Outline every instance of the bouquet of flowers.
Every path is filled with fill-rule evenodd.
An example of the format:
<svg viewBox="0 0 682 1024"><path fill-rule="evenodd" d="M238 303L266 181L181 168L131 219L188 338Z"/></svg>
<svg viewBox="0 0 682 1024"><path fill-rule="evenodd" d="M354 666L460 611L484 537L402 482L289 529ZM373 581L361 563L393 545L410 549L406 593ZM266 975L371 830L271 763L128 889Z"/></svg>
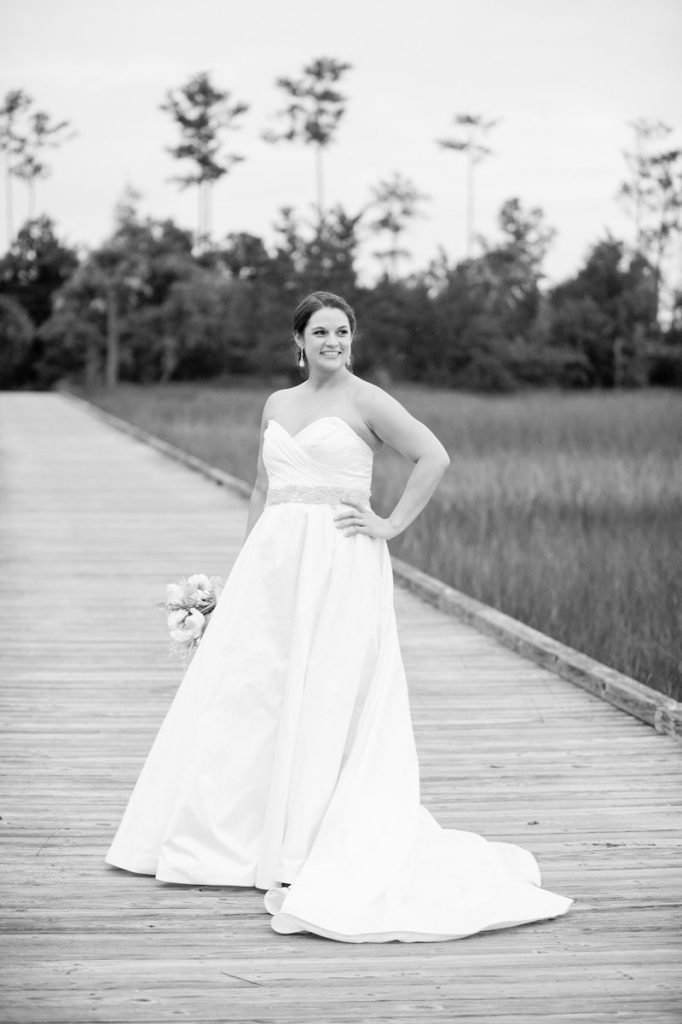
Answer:
<svg viewBox="0 0 682 1024"><path fill-rule="evenodd" d="M171 639L170 654L181 657L186 669L192 659L208 622L208 617L215 607L223 586L220 577L214 576L210 578L203 574L195 574L177 583L167 584L167 600L161 604L166 609L168 625Z"/></svg>

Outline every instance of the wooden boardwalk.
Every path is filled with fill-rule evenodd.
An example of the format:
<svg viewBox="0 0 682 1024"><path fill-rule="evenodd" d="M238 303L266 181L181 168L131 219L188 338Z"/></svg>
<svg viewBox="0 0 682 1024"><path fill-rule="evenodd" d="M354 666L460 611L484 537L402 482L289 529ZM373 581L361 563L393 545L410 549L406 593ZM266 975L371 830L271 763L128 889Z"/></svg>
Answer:
<svg viewBox="0 0 682 1024"><path fill-rule="evenodd" d="M0 394L0 648L2 660L2 950L2 1022L45 1022L238 1022L242 1024L474 1022L499 1024L632 1021L641 1024L682 1022L682 745L398 589L396 601L422 771L423 800L442 824L525 845L538 856L545 886L577 900L567 917L443 944L349 946L307 936L284 937L273 934L258 891L163 884L106 867L102 860L147 751L179 680L178 664L167 659L165 621L158 607L166 582L197 570L226 575L243 537L245 501L86 414L58 395Z"/></svg>

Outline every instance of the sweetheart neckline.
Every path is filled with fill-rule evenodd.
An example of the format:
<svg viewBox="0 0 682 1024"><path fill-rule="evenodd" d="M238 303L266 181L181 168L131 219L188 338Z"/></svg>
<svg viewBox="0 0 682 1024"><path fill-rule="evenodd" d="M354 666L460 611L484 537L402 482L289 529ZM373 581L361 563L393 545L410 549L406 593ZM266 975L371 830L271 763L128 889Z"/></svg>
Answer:
<svg viewBox="0 0 682 1024"><path fill-rule="evenodd" d="M294 434L291 434L279 421L272 417L268 418L268 425L274 422L291 440L296 440L303 433L311 427L320 422L326 420L334 420L342 424L366 447L373 457L377 455L372 448L358 433L349 423L339 416L329 415L317 418L306 425Z"/></svg>

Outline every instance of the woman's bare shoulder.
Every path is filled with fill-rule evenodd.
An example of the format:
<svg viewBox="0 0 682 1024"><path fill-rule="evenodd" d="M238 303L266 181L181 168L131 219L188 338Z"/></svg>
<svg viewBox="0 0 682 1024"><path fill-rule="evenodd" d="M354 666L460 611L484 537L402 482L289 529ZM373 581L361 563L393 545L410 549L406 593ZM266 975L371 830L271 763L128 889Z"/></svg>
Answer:
<svg viewBox="0 0 682 1024"><path fill-rule="evenodd" d="M284 388L271 393L266 400L263 410L263 420L275 416L287 409L292 402L296 401L296 397L301 385L297 385L289 388Z"/></svg>
<svg viewBox="0 0 682 1024"><path fill-rule="evenodd" d="M406 411L398 401L386 391L379 386L358 378L356 383L355 400L358 410L371 426L371 420L378 415L394 412L398 410Z"/></svg>
<svg viewBox="0 0 682 1024"><path fill-rule="evenodd" d="M445 451L440 443L427 426L416 418L394 397L379 386L363 382L364 386L357 391L358 407L368 428L382 441L390 445L409 459L415 462L424 455L440 450L447 459Z"/></svg>

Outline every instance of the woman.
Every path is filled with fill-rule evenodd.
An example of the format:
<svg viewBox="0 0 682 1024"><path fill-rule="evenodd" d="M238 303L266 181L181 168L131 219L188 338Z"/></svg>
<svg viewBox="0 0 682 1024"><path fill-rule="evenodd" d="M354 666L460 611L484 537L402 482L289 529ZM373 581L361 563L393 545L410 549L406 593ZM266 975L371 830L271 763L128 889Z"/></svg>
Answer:
<svg viewBox="0 0 682 1024"><path fill-rule="evenodd" d="M537 863L528 851L466 832L443 830L419 803L419 772L393 607L391 565L385 541L403 531L425 506L450 461L440 442L393 398L350 372L356 317L343 298L318 291L299 304L294 316L294 339L305 382L269 396L263 410L257 480L249 507L247 538L141 774L107 859L110 864L175 883L252 886L266 890L265 904L276 932L308 931L343 941L436 941L565 913L572 901L540 889ZM373 454L387 442L415 463L405 491L387 520L375 514L369 504Z"/></svg>

